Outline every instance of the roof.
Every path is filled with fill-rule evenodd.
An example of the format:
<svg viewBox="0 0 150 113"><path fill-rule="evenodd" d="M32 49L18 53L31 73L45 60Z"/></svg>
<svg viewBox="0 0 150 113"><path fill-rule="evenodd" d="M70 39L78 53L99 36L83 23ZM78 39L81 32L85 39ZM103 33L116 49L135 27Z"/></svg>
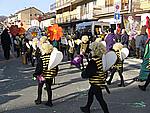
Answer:
<svg viewBox="0 0 150 113"><path fill-rule="evenodd" d="M26 8L15 13L16 14L20 13L27 10L32 9L38 10L39 12L44 13L42 11L34 7L28 7L30 8Z"/></svg>

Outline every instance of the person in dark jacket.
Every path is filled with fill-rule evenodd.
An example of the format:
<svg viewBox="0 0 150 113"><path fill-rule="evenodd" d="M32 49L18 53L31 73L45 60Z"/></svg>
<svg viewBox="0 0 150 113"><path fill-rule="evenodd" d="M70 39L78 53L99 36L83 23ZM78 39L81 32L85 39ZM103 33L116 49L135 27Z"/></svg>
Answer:
<svg viewBox="0 0 150 113"><path fill-rule="evenodd" d="M41 47L42 55L40 58L40 60L39 60L37 65L36 68L34 75L34 76L38 78L39 75L42 75L45 80L41 80L43 81L39 82L38 87L38 96L36 100L35 99L35 104L41 104L42 90L44 83L46 86L47 93L48 97L48 100L45 105L52 107L53 106L52 101L52 91L51 87L53 82L53 78L57 75L58 70L58 66L55 67L51 69L48 69L48 66L49 62L51 53L53 49L53 46L51 44L45 43L43 44L42 45L42 49Z"/></svg>
<svg viewBox="0 0 150 113"><path fill-rule="evenodd" d="M92 58L89 62L86 68L85 67L85 72L89 74L89 73L91 74L89 78L90 88L88 94L88 99L87 103L84 107L80 107L81 111L85 113L90 113L90 108L93 102L94 96L95 95L104 112L105 113L109 113L109 111L106 103L103 97L102 90L104 88L106 88L106 83L105 85L106 79L106 72L103 71L102 60L102 55L106 53L106 49L104 45L102 43L98 43L96 41L94 45L93 43L92 52Z"/></svg>
<svg viewBox="0 0 150 113"><path fill-rule="evenodd" d="M8 30L9 29L5 28L1 35L1 42L4 53L4 56L7 61L10 57L10 51L12 43L11 42L10 36L8 32Z"/></svg>
<svg viewBox="0 0 150 113"><path fill-rule="evenodd" d="M128 47L129 40L129 36L125 30L126 29L122 29L121 42L125 47Z"/></svg>

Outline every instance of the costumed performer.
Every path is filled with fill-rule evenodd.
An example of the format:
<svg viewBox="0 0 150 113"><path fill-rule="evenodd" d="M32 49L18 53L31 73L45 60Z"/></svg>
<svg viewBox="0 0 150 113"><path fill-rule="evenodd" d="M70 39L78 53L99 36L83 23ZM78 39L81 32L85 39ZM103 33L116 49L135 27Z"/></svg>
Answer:
<svg viewBox="0 0 150 113"><path fill-rule="evenodd" d="M86 59L88 63L89 61L89 39L87 35L83 35L81 39L82 42L80 44L80 54L82 58L81 65L82 63L82 69L84 69L84 66L83 57L87 58Z"/></svg>
<svg viewBox="0 0 150 113"><path fill-rule="evenodd" d="M68 35L69 39L68 40L68 60L72 61L74 57L75 48L73 47L75 47L75 43L72 36L70 35Z"/></svg>
<svg viewBox="0 0 150 113"><path fill-rule="evenodd" d="M144 52L143 61L141 65L140 72L139 76L133 79L133 80L138 81L145 81L147 78L149 74L149 69L148 71L147 67L149 63L150 53L150 28L148 24L150 24L149 19L149 17L146 17L147 22L146 20L146 26L148 29L148 39L147 39Z"/></svg>
<svg viewBox="0 0 150 113"><path fill-rule="evenodd" d="M106 49L105 46L101 43L97 43L96 41L94 45L93 43L92 52L92 57L84 71L91 74L92 73L92 75L90 75L89 79L90 87L88 94L88 98L87 103L84 107L80 107L81 111L85 113L90 113L90 108L93 102L94 96L95 95L97 100L101 106L104 112L105 113L109 113L109 111L106 103L103 97L102 89L105 88L106 88L106 72L103 71L102 56L102 55L106 53Z"/></svg>
<svg viewBox="0 0 150 113"><path fill-rule="evenodd" d="M139 85L139 88L144 91L146 91L146 89L150 82L150 45L149 47L150 43L150 39L149 41L150 37L150 20L148 16L146 18L147 22L146 20L146 26L148 29L148 39L146 45L144 57L145 58L145 62L147 62L145 66L146 68L145 73L147 73L148 77L146 76L147 77L146 81L144 85ZM144 63L144 58L143 61Z"/></svg>
<svg viewBox="0 0 150 113"><path fill-rule="evenodd" d="M35 99L35 104L41 104L42 100L42 90L44 83L46 86L48 98L48 100L45 105L52 107L53 106L52 101L52 91L51 87L53 82L53 78L57 75L58 70L58 66L55 67L51 69L48 69L48 66L50 58L51 53L53 49L53 46L51 44L45 43L43 45L42 43L41 52L42 50L42 55L39 62L38 63L36 67L36 69L34 75L35 77L39 77L37 76L42 75L44 77L45 81L42 81L38 83L38 96L36 100Z"/></svg>
<svg viewBox="0 0 150 113"><path fill-rule="evenodd" d="M114 50L117 56L117 60L115 64L114 65L111 70L111 74L109 80L107 82L108 85L111 85L111 82L116 71L118 71L121 81L121 84L117 85L120 87L125 87L123 75L122 76L123 70L123 61L121 61L121 50L123 47L124 46L120 43L115 43L113 46L113 50Z"/></svg>
<svg viewBox="0 0 150 113"><path fill-rule="evenodd" d="M138 86L141 90L146 91L146 89L150 82L150 59L149 57L148 62L149 62L147 67L148 71L149 74L147 79L144 85L138 85Z"/></svg>

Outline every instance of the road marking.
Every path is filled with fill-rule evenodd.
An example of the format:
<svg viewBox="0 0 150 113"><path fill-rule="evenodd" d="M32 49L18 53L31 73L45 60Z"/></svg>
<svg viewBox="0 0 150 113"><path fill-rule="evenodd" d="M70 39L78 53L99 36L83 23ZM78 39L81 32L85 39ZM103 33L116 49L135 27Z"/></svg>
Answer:
<svg viewBox="0 0 150 113"><path fill-rule="evenodd" d="M4 80L0 80L0 82L4 82L12 80L10 79L2 79Z"/></svg>

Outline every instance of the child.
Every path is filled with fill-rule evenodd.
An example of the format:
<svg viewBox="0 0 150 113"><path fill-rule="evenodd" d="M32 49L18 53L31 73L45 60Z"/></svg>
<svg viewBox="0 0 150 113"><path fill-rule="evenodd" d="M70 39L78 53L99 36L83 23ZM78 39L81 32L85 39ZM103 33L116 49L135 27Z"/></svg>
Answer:
<svg viewBox="0 0 150 113"><path fill-rule="evenodd" d="M96 41L94 45L93 43L92 52L92 58L89 62L85 70L85 73L91 73L93 74L89 77L89 82L91 86L90 87L88 94L88 100L86 106L82 107L80 107L81 111L85 113L90 113L90 108L93 102L94 94L96 97L96 98L101 106L104 112L105 113L109 113L109 111L106 103L104 99L103 98L102 89L105 88L106 88L106 83L105 85L106 79L106 72L103 71L102 60L102 55L106 53L106 49L104 45L101 43L97 43ZM94 72L95 72L94 75L93 72Z"/></svg>
<svg viewBox="0 0 150 113"><path fill-rule="evenodd" d="M49 62L51 53L53 49L53 46L52 45L48 43L45 43L41 45L42 47L41 46L42 55L36 67L36 69L34 75L36 78L38 75L42 75L45 80L46 81L43 81L39 82L38 87L38 96L36 100L35 99L35 104L41 104L42 89L44 84L46 85L47 92L48 98L48 100L46 104L44 104L51 107L53 106L52 101L52 91L51 87L53 82L53 78L57 75L58 70L58 66L55 67L49 70L48 67Z"/></svg>
<svg viewBox="0 0 150 113"><path fill-rule="evenodd" d="M116 53L117 57L117 60L113 67L112 66L110 78L107 82L108 85L110 85L114 75L117 70L118 72L121 80L121 84L117 85L120 87L123 87L121 86L125 87L124 81L122 73L123 73L123 61L121 61L121 59L120 52L123 47L124 46L120 43L116 43L115 45L114 43L113 49Z"/></svg>

